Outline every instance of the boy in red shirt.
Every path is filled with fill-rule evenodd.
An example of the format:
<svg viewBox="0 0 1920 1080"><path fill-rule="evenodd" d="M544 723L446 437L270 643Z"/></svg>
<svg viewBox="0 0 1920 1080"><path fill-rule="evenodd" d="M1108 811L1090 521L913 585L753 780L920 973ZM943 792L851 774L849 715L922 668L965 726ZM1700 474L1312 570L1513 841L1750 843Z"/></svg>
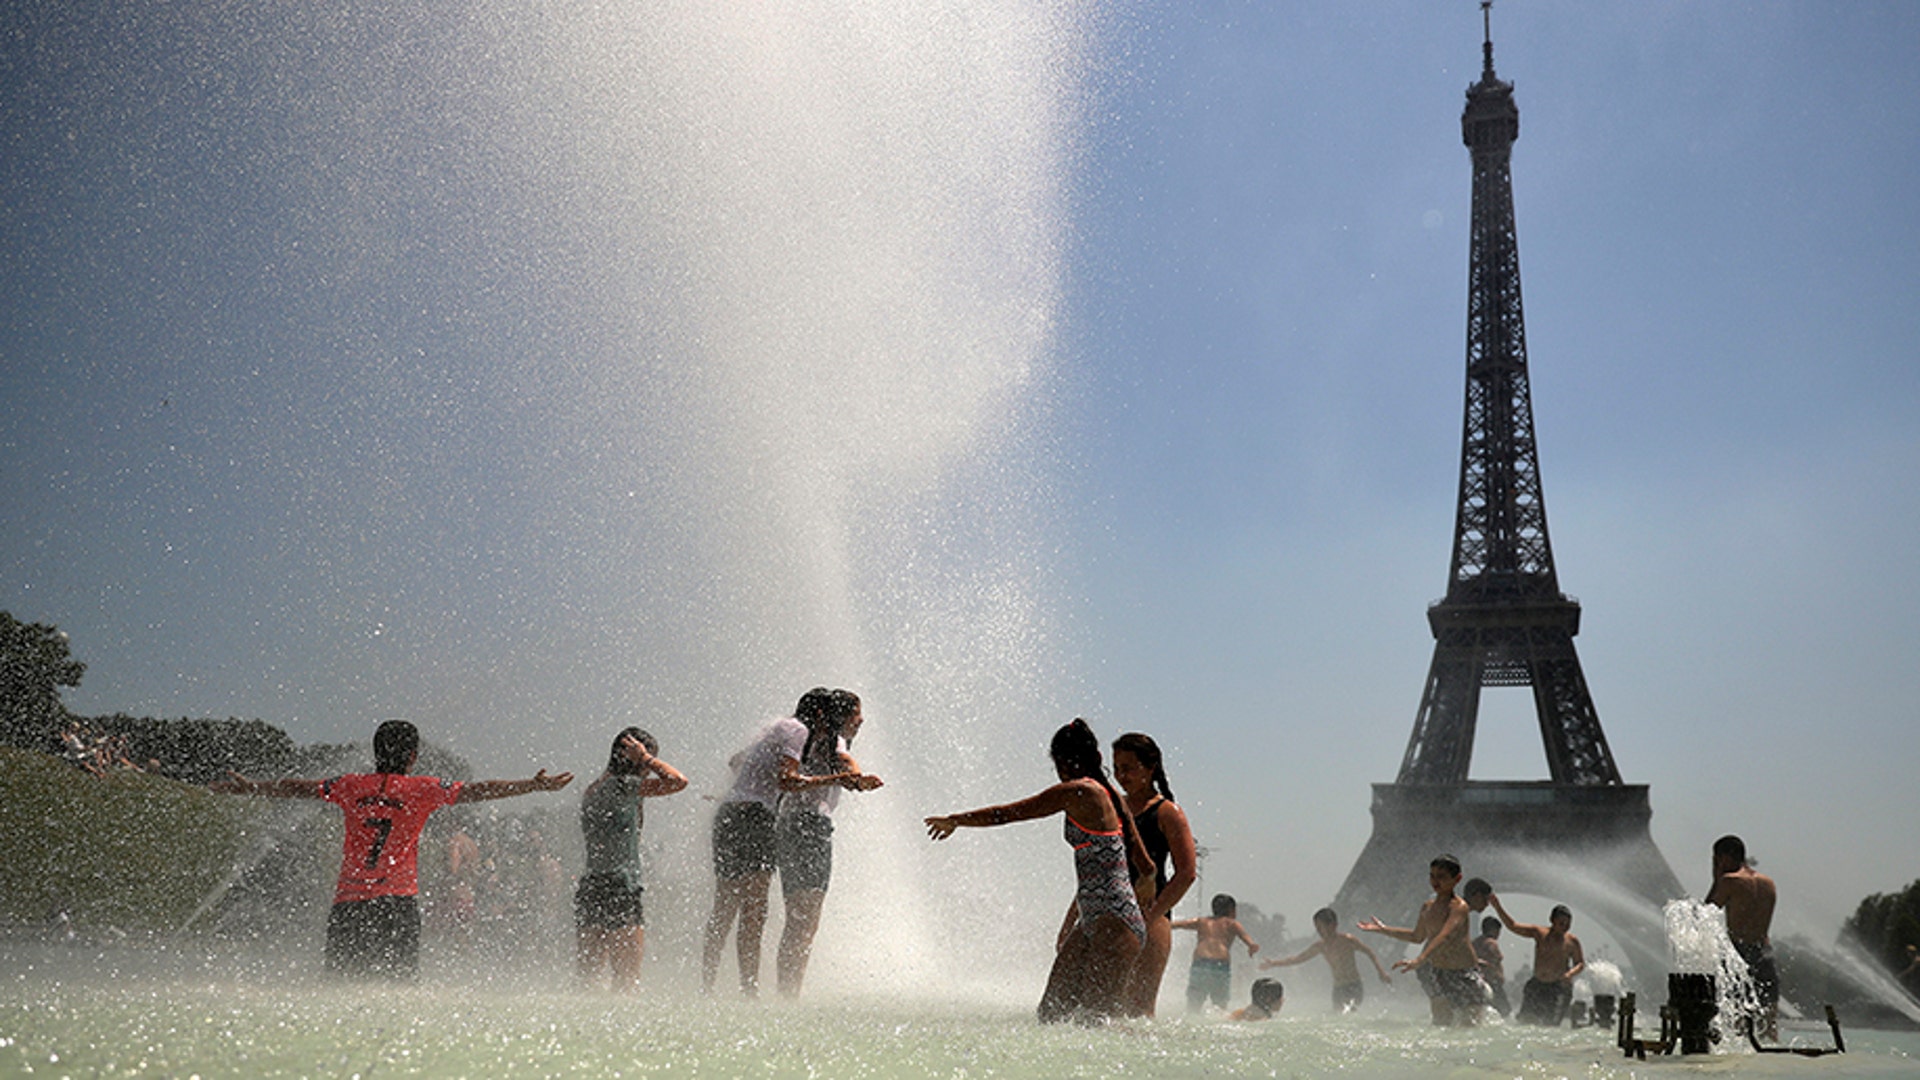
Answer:
<svg viewBox="0 0 1920 1080"><path fill-rule="evenodd" d="M407 774L418 753L419 731L408 721L392 720L381 723L374 736L375 774L346 774L323 780L289 778L258 782L237 774L209 787L218 792L269 797L317 799L342 807L345 826L342 862L327 928L326 967L341 974L412 978L417 972L420 915L418 907L418 842L429 815L440 807L561 789L573 779L570 772L550 777L543 769L529 780L462 782Z"/></svg>

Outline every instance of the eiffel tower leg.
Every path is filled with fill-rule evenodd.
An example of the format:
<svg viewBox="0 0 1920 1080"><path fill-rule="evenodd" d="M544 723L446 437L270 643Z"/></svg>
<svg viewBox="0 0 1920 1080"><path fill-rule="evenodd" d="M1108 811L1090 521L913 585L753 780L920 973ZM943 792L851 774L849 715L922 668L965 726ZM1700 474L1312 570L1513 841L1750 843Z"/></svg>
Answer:
<svg viewBox="0 0 1920 1080"><path fill-rule="evenodd" d="M1538 629L1531 668L1536 708L1553 782L1575 784L1618 784L1620 777L1595 710L1571 637L1556 629Z"/></svg>
<svg viewBox="0 0 1920 1080"><path fill-rule="evenodd" d="M1468 779L1480 696L1484 652L1473 643L1452 642L1444 639L1437 642L1417 717L1398 777L1399 783L1460 783Z"/></svg>

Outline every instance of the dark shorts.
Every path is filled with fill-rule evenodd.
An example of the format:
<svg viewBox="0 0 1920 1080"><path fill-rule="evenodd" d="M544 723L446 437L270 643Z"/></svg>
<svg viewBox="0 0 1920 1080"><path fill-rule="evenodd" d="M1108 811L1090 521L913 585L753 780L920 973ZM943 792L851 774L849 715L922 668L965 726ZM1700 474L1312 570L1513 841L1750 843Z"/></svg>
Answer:
<svg viewBox="0 0 1920 1080"><path fill-rule="evenodd" d="M728 802L721 806L714 820L712 836L713 865L716 877L725 880L734 880L760 874L770 874L775 868L775 816L773 810L756 802Z"/></svg>
<svg viewBox="0 0 1920 1080"><path fill-rule="evenodd" d="M1189 1009L1197 1010L1208 1001L1219 1007L1225 1007L1229 1002L1231 983L1231 961L1195 957L1191 963L1187 994Z"/></svg>
<svg viewBox="0 0 1920 1080"><path fill-rule="evenodd" d="M642 898L643 887L636 884L630 885L623 874L589 874L581 877L575 890L574 901L576 924L580 929L619 930L645 926Z"/></svg>
<svg viewBox="0 0 1920 1080"><path fill-rule="evenodd" d="M1779 978L1773 952L1769 943L1736 942L1733 947L1746 963L1750 974L1754 982L1760 1005L1767 1009L1777 1008L1780 990Z"/></svg>
<svg viewBox="0 0 1920 1080"><path fill-rule="evenodd" d="M1430 963L1421 965L1417 970L1417 979L1429 998L1442 997L1454 1008L1478 1008L1487 1004L1489 997L1487 985L1475 969L1436 969Z"/></svg>
<svg viewBox="0 0 1920 1080"><path fill-rule="evenodd" d="M780 816L776 834L776 849L783 894L811 890L824 892L828 888L832 870L832 846L833 824L830 817L809 811L790 811Z"/></svg>
<svg viewBox="0 0 1920 1080"><path fill-rule="evenodd" d="M1364 983L1356 981L1352 983L1334 986L1332 990L1333 1009L1337 1012L1349 1012L1355 1010L1363 1003L1365 994Z"/></svg>
<svg viewBox="0 0 1920 1080"><path fill-rule="evenodd" d="M329 972L355 977L380 977L410 980L417 975L421 917L415 896L389 896L360 901L336 902L329 912L324 963Z"/></svg>
<svg viewBox="0 0 1920 1080"><path fill-rule="evenodd" d="M1530 978L1523 988L1522 1001L1516 1019L1523 1023L1557 1026L1565 1015L1571 996L1571 987L1567 982L1549 983L1536 978Z"/></svg>

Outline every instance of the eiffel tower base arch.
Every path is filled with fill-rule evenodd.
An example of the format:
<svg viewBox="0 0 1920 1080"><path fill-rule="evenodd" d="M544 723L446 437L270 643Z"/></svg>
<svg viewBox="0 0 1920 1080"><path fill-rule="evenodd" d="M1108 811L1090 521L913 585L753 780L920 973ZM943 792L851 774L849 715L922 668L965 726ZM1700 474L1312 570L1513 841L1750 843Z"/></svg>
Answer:
<svg viewBox="0 0 1920 1080"><path fill-rule="evenodd" d="M1574 912L1576 935L1584 922L1604 928L1621 947L1623 972L1631 985L1650 992L1664 985L1669 966L1663 906L1686 894L1650 835L1651 811L1647 785L1573 785L1544 782L1471 781L1445 785L1373 784L1373 832L1332 905L1345 923L1374 915L1391 925L1412 926L1421 903L1433 895L1426 883L1431 858L1445 851L1459 857L1466 878L1485 877L1499 893L1530 893L1564 903Z"/></svg>

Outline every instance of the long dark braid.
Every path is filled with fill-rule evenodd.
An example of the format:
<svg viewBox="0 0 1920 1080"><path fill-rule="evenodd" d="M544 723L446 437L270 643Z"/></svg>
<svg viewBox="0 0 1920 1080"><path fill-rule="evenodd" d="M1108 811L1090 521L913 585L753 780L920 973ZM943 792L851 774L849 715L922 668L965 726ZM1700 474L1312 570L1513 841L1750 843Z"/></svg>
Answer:
<svg viewBox="0 0 1920 1080"><path fill-rule="evenodd" d="M824 687L816 687L802 696L793 715L807 727L808 735L801 754L801 764L820 770L822 763L830 762L837 765L836 751L843 717L839 716L833 706L832 692ZM825 768L822 772L834 772L836 768Z"/></svg>
<svg viewBox="0 0 1920 1080"><path fill-rule="evenodd" d="M1107 777L1099 741L1083 718L1077 718L1054 733L1050 751L1053 761L1072 777L1096 779L1106 791L1120 821L1127 840L1128 861L1134 877L1154 874L1155 869L1151 864L1140 866L1134 856L1135 850L1144 851L1144 844L1122 795Z"/></svg>

